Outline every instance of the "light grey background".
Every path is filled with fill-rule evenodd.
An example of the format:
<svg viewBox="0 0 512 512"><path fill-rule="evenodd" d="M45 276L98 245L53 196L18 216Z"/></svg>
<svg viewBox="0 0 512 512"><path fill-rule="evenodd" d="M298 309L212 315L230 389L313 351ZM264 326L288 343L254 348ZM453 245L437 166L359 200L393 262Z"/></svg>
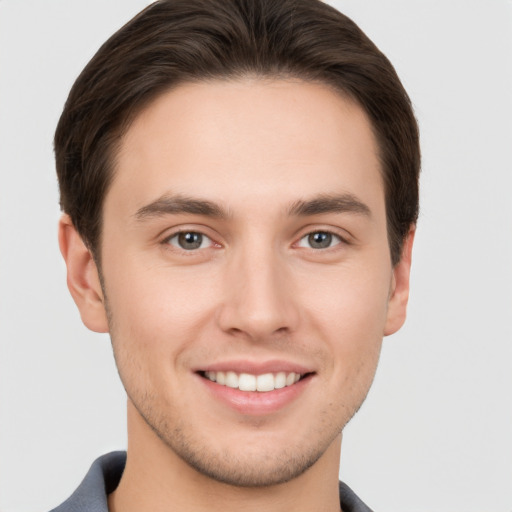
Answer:
<svg viewBox="0 0 512 512"><path fill-rule="evenodd" d="M377 512L512 511L512 153L512 1L506 0L341 0L330 2L352 17L392 60L412 98L421 127L423 152L422 209L414 256L412 291L408 322L401 332L385 341L379 370L369 399L344 434L341 475ZM71 84L100 44L114 31L149 2L142 0L1 0L0 9L0 512L45 511L60 503L76 487L96 455L125 446L125 397L115 371L108 336L89 333L82 325L65 285L65 271L57 246L58 198L52 151L52 134Z"/></svg>

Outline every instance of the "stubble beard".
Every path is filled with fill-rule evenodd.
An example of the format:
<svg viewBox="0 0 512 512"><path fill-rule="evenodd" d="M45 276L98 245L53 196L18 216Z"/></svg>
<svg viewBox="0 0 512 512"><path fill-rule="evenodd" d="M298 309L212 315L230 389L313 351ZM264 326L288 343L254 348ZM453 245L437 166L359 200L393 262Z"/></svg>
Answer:
<svg viewBox="0 0 512 512"><path fill-rule="evenodd" d="M103 279L100 272L100 280L103 290L104 302L117 369L129 400L145 423L153 432L175 455L200 474L215 481L237 487L253 488L274 486L288 482L302 475L317 462L341 433L344 427L356 413L366 397L369 387L356 405L350 408L344 407L342 417L333 417L331 403L319 416L316 428L311 430L302 441L288 447L279 446L279 452L273 451L269 454L266 446L255 446L250 454L244 449L244 453L234 453L230 447L213 449L213 444L201 434L201 425L188 424L185 420L174 417L171 423L164 411L170 409L159 402L157 396L136 389L132 392L126 384L132 379L125 379L123 370L133 373L134 369L130 363L130 358L123 354L123 349L117 350L114 338L115 322L108 302Z"/></svg>
<svg viewBox="0 0 512 512"><path fill-rule="evenodd" d="M244 445L242 453L236 453L233 448L214 448L212 443L201 435L201 425L189 425L184 421L180 421L171 426L167 420L156 412L159 408L152 406L152 399L138 400L128 397L140 416L156 435L175 455L200 474L218 482L237 487L252 488L273 486L285 483L302 475L317 462L341 432L341 427L332 429L331 435L321 432L308 436L304 443L285 447L279 446L279 452L268 452L267 447L263 445L248 447ZM316 445L311 445L311 439L317 439Z"/></svg>

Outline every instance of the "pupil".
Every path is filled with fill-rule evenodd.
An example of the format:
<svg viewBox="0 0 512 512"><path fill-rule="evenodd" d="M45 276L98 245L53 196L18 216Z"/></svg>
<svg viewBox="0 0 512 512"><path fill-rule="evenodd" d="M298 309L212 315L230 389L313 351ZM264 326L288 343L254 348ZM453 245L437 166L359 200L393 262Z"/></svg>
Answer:
<svg viewBox="0 0 512 512"><path fill-rule="evenodd" d="M311 247L316 248L328 248L331 244L332 240L332 236L330 233L322 232L317 232L309 235L309 242Z"/></svg>
<svg viewBox="0 0 512 512"><path fill-rule="evenodd" d="M202 236L200 233L188 232L186 233L180 233L178 239L179 244L182 248L187 250L196 249L200 247L202 243Z"/></svg>

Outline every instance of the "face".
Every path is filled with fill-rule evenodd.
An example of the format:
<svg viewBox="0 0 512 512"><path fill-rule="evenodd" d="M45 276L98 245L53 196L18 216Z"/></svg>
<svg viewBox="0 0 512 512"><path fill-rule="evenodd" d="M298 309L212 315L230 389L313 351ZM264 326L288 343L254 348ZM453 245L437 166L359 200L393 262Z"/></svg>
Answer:
<svg viewBox="0 0 512 512"><path fill-rule="evenodd" d="M270 485L296 477L339 446L340 432L362 403L374 376L383 336L397 330L403 321L408 285L408 258L392 268L386 231L385 198L375 139L362 109L320 84L286 81L244 80L183 85L157 99L137 117L124 138L116 162L115 179L105 199L101 254L103 286L95 306L78 301L85 323L95 330L109 330L119 371L134 415L173 453L204 475L236 485Z"/></svg>

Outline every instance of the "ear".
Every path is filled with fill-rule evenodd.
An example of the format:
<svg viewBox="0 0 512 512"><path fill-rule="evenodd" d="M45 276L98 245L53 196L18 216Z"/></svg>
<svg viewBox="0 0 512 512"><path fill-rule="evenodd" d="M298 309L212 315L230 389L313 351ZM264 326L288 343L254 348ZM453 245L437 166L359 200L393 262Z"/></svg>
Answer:
<svg viewBox="0 0 512 512"><path fill-rule="evenodd" d="M83 323L91 330L97 332L108 332L108 324L103 295L98 270L91 253L74 227L69 216L64 213L59 222L58 234L60 250L67 266L67 282L68 288L79 310Z"/></svg>
<svg viewBox="0 0 512 512"><path fill-rule="evenodd" d="M415 232L415 226L412 226L404 242L400 261L394 266L388 306L387 319L384 331L385 336L391 335L400 329L405 322L407 305L409 296L410 273L411 265L412 250Z"/></svg>

